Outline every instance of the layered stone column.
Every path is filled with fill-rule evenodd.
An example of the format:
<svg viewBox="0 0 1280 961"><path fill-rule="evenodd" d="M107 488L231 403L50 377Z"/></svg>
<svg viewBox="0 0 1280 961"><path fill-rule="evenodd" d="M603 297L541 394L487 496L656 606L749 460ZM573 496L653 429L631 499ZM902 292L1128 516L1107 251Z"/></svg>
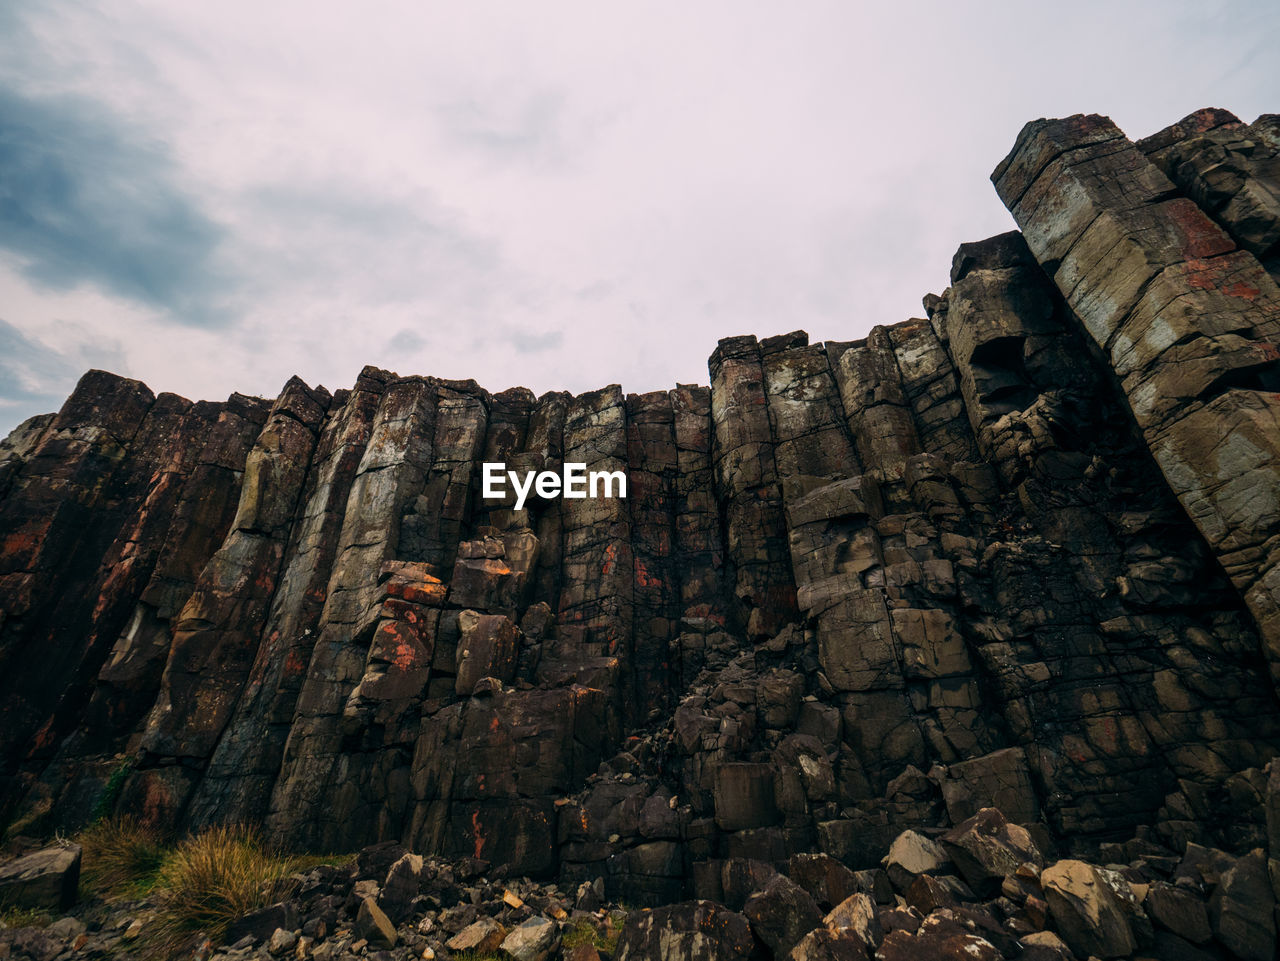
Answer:
<svg viewBox="0 0 1280 961"><path fill-rule="evenodd" d="M280 772L273 792L267 822L269 832L332 847L350 846L376 835L378 826L369 815L361 759L345 753L342 713L349 696L364 675L373 631L377 625L382 596L379 584L384 563L395 559L400 529L397 520L420 491L432 462L439 385L428 378L405 378L392 382L383 392L355 478L348 493L338 545L316 642L299 697Z"/></svg>
<svg viewBox="0 0 1280 961"><path fill-rule="evenodd" d="M713 459L718 490L724 503L728 554L735 566L735 594L741 605L739 612L750 637L769 636L795 615L795 586L790 567L786 522L768 407L761 348L755 337L738 337L721 340L709 361L711 377L711 410L714 434Z"/></svg>
<svg viewBox="0 0 1280 961"><path fill-rule="evenodd" d="M629 706L628 724L644 723L650 712L664 711L670 701L671 679L670 639L676 636L676 626L679 616L680 578L677 566L674 507L677 451L672 400L666 391L627 396L627 447L633 563L634 633L631 662L631 684L626 700Z"/></svg>
<svg viewBox="0 0 1280 961"><path fill-rule="evenodd" d="M164 799L155 806L181 809L194 782L193 770L207 762L235 708L256 657L262 629L276 588L301 489L308 471L321 424L331 398L293 377L279 397L247 458L238 508L227 538L207 564L176 621L161 688L142 737L144 769L135 775L129 790ZM188 762L181 767L150 768L152 761L176 758Z"/></svg>
<svg viewBox="0 0 1280 961"><path fill-rule="evenodd" d="M194 825L259 821L264 814L278 771L295 706L314 647L350 489L369 437L374 414L390 373L370 367L362 371L353 390L340 392L325 422L304 490L302 507L253 667L235 712L216 749L192 803L189 820Z"/></svg>
<svg viewBox="0 0 1280 961"><path fill-rule="evenodd" d="M1280 138L1276 137L1280 127L1274 114L1246 125L1228 111L1212 108L1197 111L1137 145L1177 186L1232 236L1241 248L1255 254L1274 277L1280 276Z"/></svg>
<svg viewBox="0 0 1280 961"><path fill-rule="evenodd" d="M1255 257L1241 249L1104 116L1077 116L1028 124L992 179L1035 255L1116 373L1135 420L1167 482L1239 590L1259 628L1274 680L1280 683L1280 394L1280 347L1280 289Z"/></svg>

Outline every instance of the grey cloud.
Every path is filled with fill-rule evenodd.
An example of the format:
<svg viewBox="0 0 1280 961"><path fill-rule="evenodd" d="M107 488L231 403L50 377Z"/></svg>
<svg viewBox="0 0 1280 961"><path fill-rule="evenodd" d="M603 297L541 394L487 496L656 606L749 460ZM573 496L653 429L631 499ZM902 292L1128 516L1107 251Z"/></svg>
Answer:
<svg viewBox="0 0 1280 961"><path fill-rule="evenodd" d="M0 246L16 254L24 275L35 284L62 291L90 282L115 295L165 311L172 320L182 324L209 325L222 322L215 301L225 282L216 268L215 255L223 233L180 182L177 170L163 145L147 140L99 104L77 96L38 97L0 88Z"/></svg>
<svg viewBox="0 0 1280 961"><path fill-rule="evenodd" d="M418 298L424 290L463 292L466 300L485 298L486 278L503 268L495 242L470 230L456 214L428 198L399 199L375 187L326 182L276 183L261 184L242 195L247 229L240 232L239 255L248 259L244 271L258 275L267 287L277 287L283 275L316 292L342 287L357 289L365 303L390 303Z"/></svg>
<svg viewBox="0 0 1280 961"><path fill-rule="evenodd" d="M402 329L394 334L388 339L388 349L394 352L417 352L427 346L427 340L418 332L408 329Z"/></svg>
<svg viewBox="0 0 1280 961"><path fill-rule="evenodd" d="M574 151L569 148L564 96L547 90L518 97L470 98L453 101L438 108L437 117L443 129L456 143L472 149L499 163L519 161L524 163L563 165Z"/></svg>
<svg viewBox="0 0 1280 961"><path fill-rule="evenodd" d="M564 339L562 331L535 332L520 330L513 330L506 335L513 347L521 354L536 353L562 348Z"/></svg>

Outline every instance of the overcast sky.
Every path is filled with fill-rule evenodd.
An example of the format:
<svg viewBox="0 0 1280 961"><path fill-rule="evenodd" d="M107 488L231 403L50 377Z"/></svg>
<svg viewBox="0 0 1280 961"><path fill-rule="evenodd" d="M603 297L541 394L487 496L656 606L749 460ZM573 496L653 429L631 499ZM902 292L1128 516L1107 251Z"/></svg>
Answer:
<svg viewBox="0 0 1280 961"><path fill-rule="evenodd" d="M860 338L870 327L920 315L921 295L943 290L955 246L1013 227L987 179L1026 120L1082 112L1106 113L1137 139L1202 106L1225 106L1246 120L1280 109L1280 3L1223 2L984 3L728 2L483 2L64 2L4 0L0 4L0 437L25 416L57 408L84 369L100 366L194 398L222 398L234 390L274 396L291 373L333 389L350 385L361 366L479 380L485 387L584 390L619 381L628 392L707 382L706 359L720 337L808 329L812 340Z"/></svg>

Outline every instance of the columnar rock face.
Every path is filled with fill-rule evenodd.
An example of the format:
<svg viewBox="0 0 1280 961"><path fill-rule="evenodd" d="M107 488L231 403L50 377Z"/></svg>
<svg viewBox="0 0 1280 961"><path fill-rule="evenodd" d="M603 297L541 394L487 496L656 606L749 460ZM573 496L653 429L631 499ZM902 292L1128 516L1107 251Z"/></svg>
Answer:
<svg viewBox="0 0 1280 961"><path fill-rule="evenodd" d="M1202 111L1137 144L1100 116L1030 123L992 179L1022 230L960 246L944 293L925 297L926 317L874 328L863 341L810 344L804 332L722 340L710 360L710 386L626 396L616 385L575 397L367 370L337 394L291 379L277 399L194 403L100 371L87 374L59 413L26 422L0 448L0 803L13 831L74 826L111 809L178 831L224 821L260 821L280 840L337 851L394 839L422 853L479 858L500 871L606 883L610 895L653 904L695 896L742 907L776 869L821 851L831 885L911 828L924 851L968 842L945 832L991 806L1067 854L1138 836L1176 850L1198 843L1278 865L1280 710L1280 139L1274 117L1245 125L1223 111ZM627 498L485 497L483 463L523 472L577 464L627 475ZM1069 911L1076 877L1067 873L1053 910ZM911 896L933 902L953 895L927 883Z"/></svg>

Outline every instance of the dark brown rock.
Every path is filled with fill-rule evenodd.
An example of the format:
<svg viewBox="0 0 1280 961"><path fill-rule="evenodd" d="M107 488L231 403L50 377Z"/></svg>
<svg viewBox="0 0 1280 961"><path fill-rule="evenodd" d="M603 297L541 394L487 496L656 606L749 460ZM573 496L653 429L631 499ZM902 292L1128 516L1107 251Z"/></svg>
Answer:
<svg viewBox="0 0 1280 961"><path fill-rule="evenodd" d="M1003 954L987 940L972 932L944 910L925 918L915 934L909 934L904 930L894 930L887 935L876 954L878 961L908 961L908 959L933 958L939 961L962 961L967 958L976 961L1001 961Z"/></svg>
<svg viewBox="0 0 1280 961"><path fill-rule="evenodd" d="M971 888L979 892L989 892L998 888L1004 876L1014 874L1021 865L1029 864L1036 868L1044 867L1044 859L1028 832L1018 825L1009 823L1001 812L993 808L984 808L943 836L941 842Z"/></svg>
<svg viewBox="0 0 1280 961"><path fill-rule="evenodd" d="M884 859L885 869L895 888L904 892L919 875L926 874L946 873L953 866L942 845L914 831L905 831L895 839Z"/></svg>
<svg viewBox="0 0 1280 961"><path fill-rule="evenodd" d="M355 937L366 940L376 947L392 948L396 945L398 936L394 925L378 906L377 902L370 898L363 898L360 903L353 930Z"/></svg>
<svg viewBox="0 0 1280 961"><path fill-rule="evenodd" d="M791 856L788 868L788 876L808 892L820 906L828 910L859 891L858 879L846 866L825 854L804 853Z"/></svg>
<svg viewBox="0 0 1280 961"><path fill-rule="evenodd" d="M617 961L740 961L751 957L757 952L757 943L746 918L711 902L688 902L650 910L633 911L629 915L620 935L615 954Z"/></svg>
<svg viewBox="0 0 1280 961"><path fill-rule="evenodd" d="M762 890L750 896L743 907L743 914L747 917L756 936L777 956L787 955L805 935L823 923L823 916L816 903L805 890L783 875L775 875Z"/></svg>
<svg viewBox="0 0 1280 961"><path fill-rule="evenodd" d="M1275 899L1268 877L1265 858L1262 851L1258 849L1239 859L1223 873L1209 903L1209 911L1214 937L1237 957L1253 961L1274 956L1276 946Z"/></svg>
<svg viewBox="0 0 1280 961"><path fill-rule="evenodd" d="M232 922L228 929L225 940L228 945L234 944L246 937L252 937L255 943L265 942L278 928L291 931L298 927L299 919L296 907L292 902L286 901L274 904L245 915Z"/></svg>
<svg viewBox="0 0 1280 961"><path fill-rule="evenodd" d="M0 902L21 908L65 910L77 901L78 886L81 863L81 848L77 845L70 844L38 850L0 864Z"/></svg>
<svg viewBox="0 0 1280 961"><path fill-rule="evenodd" d="M1143 908L1155 923L1195 944L1203 944L1212 937L1206 905L1203 900L1185 889L1160 881L1153 881L1143 902Z"/></svg>
<svg viewBox="0 0 1280 961"><path fill-rule="evenodd" d="M1062 860L1046 869L1040 879L1058 932L1078 956L1119 957L1132 953L1137 944L1123 896L1116 887L1124 882L1103 875L1097 867L1075 860Z"/></svg>
<svg viewBox="0 0 1280 961"><path fill-rule="evenodd" d="M870 957L867 946L860 938L850 932L836 933L825 927L819 927L805 935L786 957L791 961L862 961Z"/></svg>

